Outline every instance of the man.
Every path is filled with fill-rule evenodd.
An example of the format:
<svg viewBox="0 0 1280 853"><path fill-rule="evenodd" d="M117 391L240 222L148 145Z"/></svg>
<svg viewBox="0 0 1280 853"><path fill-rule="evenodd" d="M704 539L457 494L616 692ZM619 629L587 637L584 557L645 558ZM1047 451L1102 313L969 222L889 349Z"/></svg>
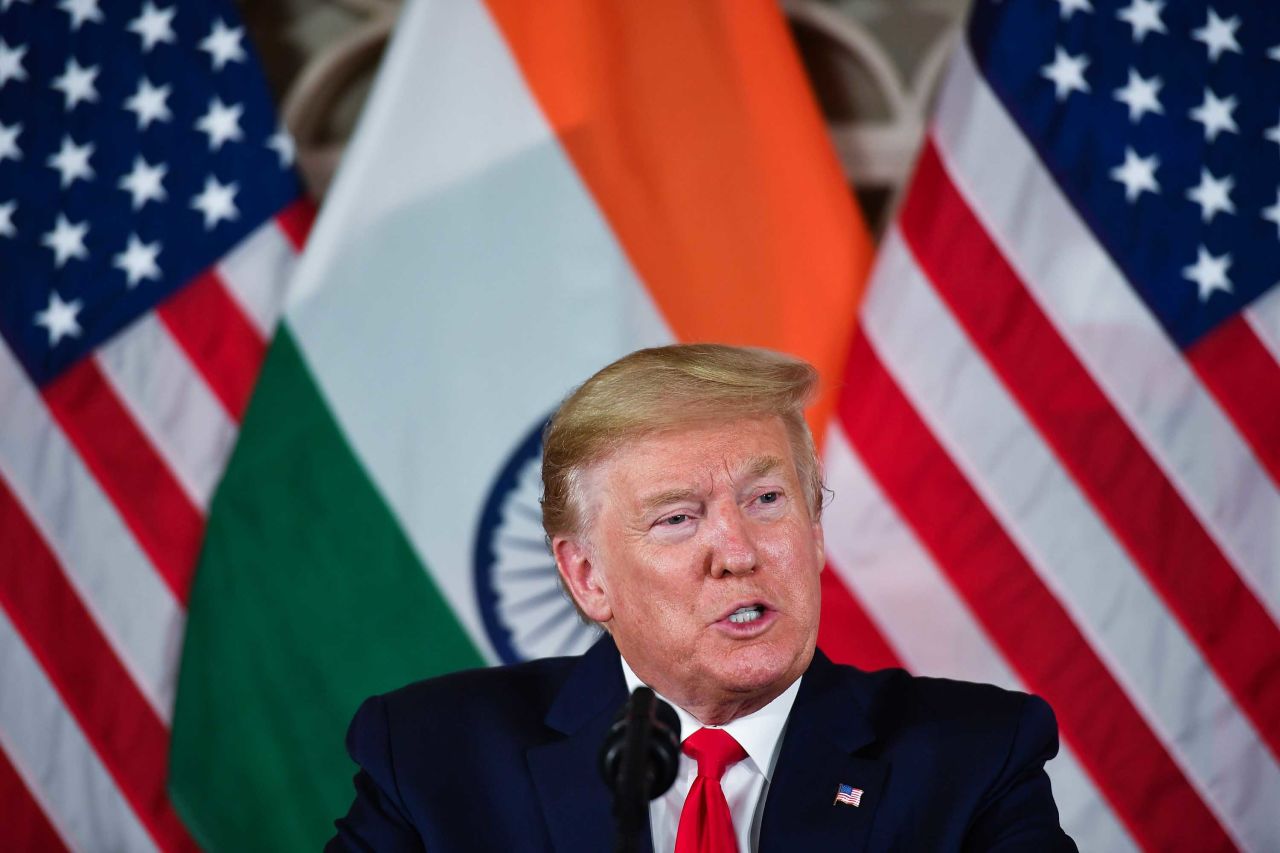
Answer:
<svg viewBox="0 0 1280 853"><path fill-rule="evenodd" d="M846 850L1075 850L1060 826L1043 763L1057 752L1055 720L1043 700L990 687L835 666L815 651L824 560L820 467L802 413L818 379L810 365L775 352L692 344L637 351L598 372L564 402L545 431L543 521L562 580L581 613L608 632L585 656L462 673L422 682L364 703L350 729L347 746L359 766L356 799L330 847L339 850L607 850L612 840L611 802L595 761L606 731L631 689L644 683L677 709L684 743L676 784L650 806L649 834L655 851Z"/></svg>

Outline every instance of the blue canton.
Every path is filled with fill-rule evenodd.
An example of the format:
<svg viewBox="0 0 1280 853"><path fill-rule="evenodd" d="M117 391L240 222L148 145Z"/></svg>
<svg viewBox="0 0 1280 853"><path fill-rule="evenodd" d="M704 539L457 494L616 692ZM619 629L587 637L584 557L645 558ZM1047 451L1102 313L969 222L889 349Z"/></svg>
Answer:
<svg viewBox="0 0 1280 853"><path fill-rule="evenodd" d="M279 129L266 86L231 2L67 0L0 0L0 333L36 383L43 385L212 265L245 236L300 194L292 168L292 143Z"/></svg>
<svg viewBox="0 0 1280 853"><path fill-rule="evenodd" d="M1203 2L1148 0L980 0L974 9L967 37L984 76L1081 216L1173 340L1184 349L1280 282L1280 3L1243 0Z"/></svg>

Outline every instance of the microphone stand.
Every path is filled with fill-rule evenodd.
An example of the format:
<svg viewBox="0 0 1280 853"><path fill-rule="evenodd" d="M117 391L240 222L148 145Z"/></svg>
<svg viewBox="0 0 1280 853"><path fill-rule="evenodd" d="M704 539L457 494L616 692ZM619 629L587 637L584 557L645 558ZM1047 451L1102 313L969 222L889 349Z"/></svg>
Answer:
<svg viewBox="0 0 1280 853"><path fill-rule="evenodd" d="M672 707L658 699L651 689L642 686L632 694L607 735L600 754L600 770L606 782L614 792L615 853L639 853L637 840L647 814L648 802L664 793L674 783L679 757L679 721Z"/></svg>

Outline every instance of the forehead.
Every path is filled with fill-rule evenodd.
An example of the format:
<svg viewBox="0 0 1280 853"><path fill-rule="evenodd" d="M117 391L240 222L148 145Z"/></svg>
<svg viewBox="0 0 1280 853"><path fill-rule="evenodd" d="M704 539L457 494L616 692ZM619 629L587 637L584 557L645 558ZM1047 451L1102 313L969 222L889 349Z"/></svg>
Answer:
<svg viewBox="0 0 1280 853"><path fill-rule="evenodd" d="M781 419L776 416L720 422L701 423L638 437L626 443L593 468L591 479L611 497L641 499L655 490L695 487L762 474L765 468L773 468L772 472L794 477L795 470L788 433Z"/></svg>

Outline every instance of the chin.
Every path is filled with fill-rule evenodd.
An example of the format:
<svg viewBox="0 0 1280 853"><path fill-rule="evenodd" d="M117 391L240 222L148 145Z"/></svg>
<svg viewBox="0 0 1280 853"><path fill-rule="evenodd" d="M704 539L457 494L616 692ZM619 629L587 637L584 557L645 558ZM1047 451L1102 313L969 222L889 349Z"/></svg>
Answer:
<svg viewBox="0 0 1280 853"><path fill-rule="evenodd" d="M776 689L779 693L802 673L807 666L811 655L803 655L799 649L757 648L748 648L721 660L716 668L719 682L731 693L761 693Z"/></svg>

